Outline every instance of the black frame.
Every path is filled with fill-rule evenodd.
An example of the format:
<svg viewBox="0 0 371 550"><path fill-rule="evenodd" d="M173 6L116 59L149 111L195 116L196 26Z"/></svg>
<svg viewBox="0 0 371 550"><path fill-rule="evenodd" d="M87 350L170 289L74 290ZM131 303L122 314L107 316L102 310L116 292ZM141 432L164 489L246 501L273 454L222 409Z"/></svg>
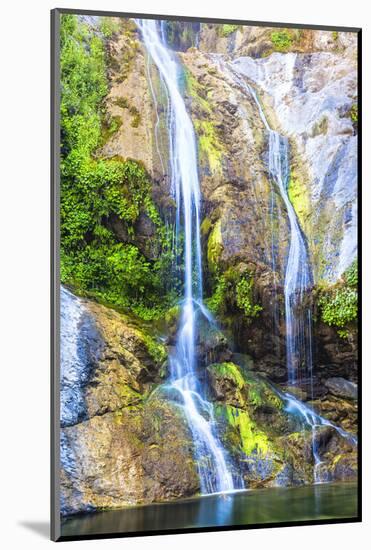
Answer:
<svg viewBox="0 0 371 550"><path fill-rule="evenodd" d="M280 527L349 523L362 522L362 279L362 199L361 195L362 185L362 29L358 27L350 27L284 23L171 15L148 14L62 8L56 8L51 11L51 186L51 360L51 456L50 532L51 540L58 542L62 541L137 537L159 535L258 529ZM61 14L67 14L147 19L196 22L221 24L225 23L252 26L320 30L327 31L352 32L357 34L357 103L359 116L358 129L357 173L358 228L358 267L359 277L358 290L359 294L358 315L358 348L359 360L358 383L358 496L357 517L349 518L276 522L251 525L221 526L198 528L188 528L146 531L68 536L60 536L60 497L59 478L60 456L60 321L60 219L59 215L60 195L60 78L60 18Z"/></svg>

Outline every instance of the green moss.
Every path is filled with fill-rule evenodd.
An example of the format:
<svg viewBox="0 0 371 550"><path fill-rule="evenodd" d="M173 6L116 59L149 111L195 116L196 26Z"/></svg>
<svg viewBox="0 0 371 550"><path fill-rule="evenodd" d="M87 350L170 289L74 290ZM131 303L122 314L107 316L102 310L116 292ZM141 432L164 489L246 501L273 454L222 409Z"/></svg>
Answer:
<svg viewBox="0 0 371 550"><path fill-rule="evenodd" d="M225 416L231 428L239 431L241 450L248 456L255 451L259 454L265 455L269 452L270 444L266 434L259 429L249 415L248 412L229 405L225 405Z"/></svg>
<svg viewBox="0 0 371 550"><path fill-rule="evenodd" d="M101 136L100 143L101 146L105 145L112 137L114 135L119 131L122 125L122 120L120 116L111 116L108 120L103 123Z"/></svg>
<svg viewBox="0 0 371 550"><path fill-rule="evenodd" d="M122 97L117 97L113 102L114 104L123 109L127 109L132 117L131 126L136 128L139 126L141 119L140 113L136 107L131 105L126 97L120 96Z"/></svg>
<svg viewBox="0 0 371 550"><path fill-rule="evenodd" d="M138 110L135 106L131 106L129 109L129 111L132 117L131 126L135 128L136 128L139 126L141 119L141 118L140 114Z"/></svg>
<svg viewBox="0 0 371 550"><path fill-rule="evenodd" d="M128 109L130 105L129 106L129 102L127 98L122 96L118 96L120 97L116 97L113 101L114 104L123 109Z"/></svg>
<svg viewBox="0 0 371 550"><path fill-rule="evenodd" d="M237 30L238 30L239 26L234 24L224 24L219 27L221 36L226 37L227 37L233 33Z"/></svg>
<svg viewBox="0 0 371 550"><path fill-rule="evenodd" d="M121 406L135 405L142 401L143 395L139 392L135 390L128 385L123 383L124 384L115 384L113 388L112 388L115 392L120 398L122 403Z"/></svg>
<svg viewBox="0 0 371 550"><path fill-rule="evenodd" d="M212 370L218 375L222 377L232 379L235 385L239 389L243 389L245 386L245 380L243 376L239 367L235 364L231 362L225 362L212 365Z"/></svg>
<svg viewBox="0 0 371 550"><path fill-rule="evenodd" d="M273 46L276 51L284 53L289 51L294 41L294 37L292 32L288 30L281 31L275 31L271 33L271 39Z"/></svg>
<svg viewBox="0 0 371 550"><path fill-rule="evenodd" d="M215 174L223 172L221 163L223 155L223 148L220 142L214 123L208 120L195 120L194 123L195 129L198 136L199 154L201 164L207 164L209 167L211 172Z"/></svg>
<svg viewBox="0 0 371 550"><path fill-rule="evenodd" d="M212 273L216 273L218 270L218 266L223 249L223 245L221 229L221 220L219 219L214 226L209 236L207 247L207 254L208 264L209 268Z"/></svg>
<svg viewBox="0 0 371 550"><path fill-rule="evenodd" d="M205 217L203 220L200 228L202 236L207 237L209 234L212 227L212 223L210 219L211 218Z"/></svg>
<svg viewBox="0 0 371 550"><path fill-rule="evenodd" d="M194 120L194 125L198 138L199 158L201 165L208 166L212 173L221 173L222 169L221 163L223 154L223 147L219 138L218 132L212 119L212 109L209 103L206 89L200 84L189 70L185 70L185 81L186 93L197 104L198 118Z"/></svg>
<svg viewBox="0 0 371 550"><path fill-rule="evenodd" d="M301 226L305 228L310 214L311 206L309 194L308 189L304 181L297 171L292 170L290 176L288 187L288 193L289 199L294 208L299 220Z"/></svg>
<svg viewBox="0 0 371 550"><path fill-rule="evenodd" d="M332 39L336 42L338 40L339 36L339 32L337 31L332 31Z"/></svg>
<svg viewBox="0 0 371 550"><path fill-rule="evenodd" d="M117 82L121 83L125 81L128 77L133 67L136 58L139 45L137 41L132 38L133 31L129 29L126 33L126 43L122 50L120 58L118 62L118 66L121 71L117 78Z"/></svg>
<svg viewBox="0 0 371 550"><path fill-rule="evenodd" d="M214 374L217 378L223 378L228 379L233 382L233 386L239 391L239 401L251 411L260 406L267 404L279 410L283 408L284 404L280 398L266 382L247 370L242 368L234 363L230 362L214 363L208 367L209 371Z"/></svg>

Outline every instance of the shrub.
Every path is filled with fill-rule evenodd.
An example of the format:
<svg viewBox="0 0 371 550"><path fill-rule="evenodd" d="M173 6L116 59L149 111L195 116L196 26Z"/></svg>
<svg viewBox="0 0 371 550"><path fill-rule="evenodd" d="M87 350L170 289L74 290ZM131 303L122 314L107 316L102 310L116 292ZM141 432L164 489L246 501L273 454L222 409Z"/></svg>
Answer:
<svg viewBox="0 0 371 550"><path fill-rule="evenodd" d="M238 307L243 310L246 316L250 318L256 317L261 310L263 310L261 306L253 303L253 278L249 275L244 275L239 281L236 286L236 302Z"/></svg>
<svg viewBox="0 0 371 550"><path fill-rule="evenodd" d="M345 337L347 333L343 327L349 327L350 324L357 320L358 312L358 294L357 290L358 278L358 268L357 261L354 261L350 267L345 272L340 283L329 289L322 291L319 300L321 311L322 320L328 325L338 327L340 336Z"/></svg>
<svg viewBox="0 0 371 550"><path fill-rule="evenodd" d="M235 267L231 267L221 275L220 274L215 277L214 291L212 295L207 301L207 305L214 314L222 316L228 312L231 313L236 313L236 308L242 310L246 321L248 321L257 316L262 309L260 305L254 303L253 292L254 282L251 273L247 271L240 273Z"/></svg>
<svg viewBox="0 0 371 550"><path fill-rule="evenodd" d="M225 24L221 26L221 34L223 37L227 37L238 29L238 25L230 24Z"/></svg>
<svg viewBox="0 0 371 550"><path fill-rule="evenodd" d="M171 243L171 228L166 228L152 199L150 180L143 165L132 160L125 160L119 157L108 159L97 158L97 148L120 127L121 121L120 117L113 117L107 125L103 108L103 101L108 91L104 42L104 37L95 34L75 16L63 14L61 24L61 259L61 282L74 286L76 292L93 296L109 304L130 309L144 319L159 317L174 301L174 293L169 291L173 255ZM150 242L152 259L148 259L135 243L135 224L141 215L147 216L154 225L154 239ZM113 229L114 224L121 226L120 239ZM139 113L132 111L131 116L138 118Z"/></svg>
<svg viewBox="0 0 371 550"><path fill-rule="evenodd" d="M271 33L271 40L274 47L276 51L284 53L288 51L292 45L294 40L291 32L287 30L277 31Z"/></svg>

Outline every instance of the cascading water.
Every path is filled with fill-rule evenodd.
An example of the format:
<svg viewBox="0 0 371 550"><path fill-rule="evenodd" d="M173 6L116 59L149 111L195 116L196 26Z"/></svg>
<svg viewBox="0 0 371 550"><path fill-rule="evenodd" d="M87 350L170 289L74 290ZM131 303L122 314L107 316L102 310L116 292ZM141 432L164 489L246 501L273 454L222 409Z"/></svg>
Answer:
<svg viewBox="0 0 371 550"><path fill-rule="evenodd" d="M152 20L141 20L136 22L141 30L146 49L158 71L168 98L168 126L170 157L171 187L177 205L176 222L176 236L181 228L184 232L184 297L175 353L170 357L171 373L170 385L181 395L185 414L193 437L202 493L225 492L235 490L236 486L229 468L227 455L220 442L217 435L212 405L204 397L201 385L196 375L196 363L195 344L197 336L197 313L209 317L202 300L202 274L200 232L200 194L197 167L196 138L191 120L187 112L179 86L181 68L174 53L167 46L163 25Z"/></svg>
<svg viewBox="0 0 371 550"><path fill-rule="evenodd" d="M288 195L288 185L290 172L289 161L289 148L288 139L270 128L264 112L255 91L231 69L237 81L253 98L258 108L261 119L268 133L268 168L271 179L276 183L280 195L286 207L290 229L290 243L284 281L285 316L286 330L286 361L289 385L294 385L299 382L303 374L311 381L312 375L312 327L311 310L303 303L312 284L312 278L307 250L295 211ZM274 255L272 250L273 261L274 263Z"/></svg>
<svg viewBox="0 0 371 550"><path fill-rule="evenodd" d="M290 243L284 281L285 318L286 330L286 361L289 385L299 384L302 380L304 375L311 398L313 399L313 368L312 345L312 319L310 306L305 304L312 281L309 258L302 233L292 204L288 195L288 186L290 170L289 163L289 148L288 139L270 128L265 114L255 91L235 70L232 64L223 64L218 59L218 64L223 66L223 70L229 73L233 81L253 98L257 106L261 119L268 134L268 168L270 177L276 185L287 211L290 230ZM326 481L321 474L320 467L322 463L319 452L317 440L317 429L321 426L330 426L353 445L357 445L357 438L346 432L316 413L309 407L290 394L278 392L281 397L286 403L285 411L300 417L304 425L310 428L312 435L312 450L314 465L313 475L315 483ZM272 243L272 268L274 264L274 252Z"/></svg>

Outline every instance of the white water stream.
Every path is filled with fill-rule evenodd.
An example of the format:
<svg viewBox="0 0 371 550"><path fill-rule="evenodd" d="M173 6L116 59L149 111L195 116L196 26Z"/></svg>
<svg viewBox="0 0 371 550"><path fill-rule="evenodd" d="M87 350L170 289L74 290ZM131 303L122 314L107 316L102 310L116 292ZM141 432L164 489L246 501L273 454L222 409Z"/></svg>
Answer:
<svg viewBox="0 0 371 550"><path fill-rule="evenodd" d="M211 403L204 398L202 388L196 374L196 362L195 343L197 335L197 313L208 317L208 313L202 301L202 273L200 231L200 193L197 166L197 144L194 129L180 90L181 67L174 53L168 48L162 24L153 20L137 21L148 53L158 71L161 81L165 87L169 105L168 118L169 150L171 181L171 188L177 205L176 232L184 231L184 298L178 335L176 349L170 358L171 370L171 386L181 395L184 411L193 437L202 493L224 492L236 489L228 464L228 457L218 437ZM152 92L155 87L151 84Z"/></svg>

